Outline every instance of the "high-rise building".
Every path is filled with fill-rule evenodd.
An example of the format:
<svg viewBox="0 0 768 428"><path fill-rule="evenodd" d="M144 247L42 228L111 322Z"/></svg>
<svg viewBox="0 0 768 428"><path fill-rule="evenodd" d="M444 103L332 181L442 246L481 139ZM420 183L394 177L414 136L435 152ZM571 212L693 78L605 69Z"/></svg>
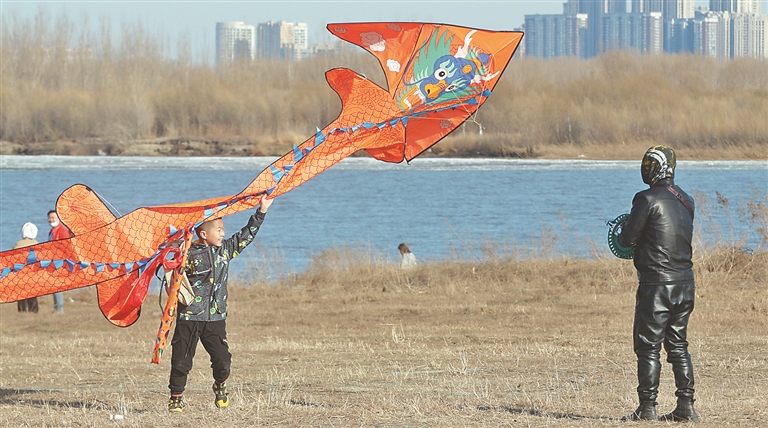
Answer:
<svg viewBox="0 0 768 428"><path fill-rule="evenodd" d="M588 13L598 11L601 13L626 13L626 0L568 0L563 4L564 14Z"/></svg>
<svg viewBox="0 0 768 428"><path fill-rule="evenodd" d="M216 61L217 65L228 64L237 61L253 61L255 54L255 27L251 25L247 25L243 22L218 22L216 25Z"/></svg>
<svg viewBox="0 0 768 428"><path fill-rule="evenodd" d="M753 14L757 14L761 13L761 4L760 0L709 0L710 11L717 12L744 13Z"/></svg>
<svg viewBox="0 0 768 428"><path fill-rule="evenodd" d="M751 57L755 58L768 59L768 16L751 13L736 13L732 15L732 33L731 53L732 57Z"/></svg>
<svg viewBox="0 0 768 428"><path fill-rule="evenodd" d="M761 14L761 0L709 0L709 7L694 8L694 0L631 0L632 14L626 14L627 0L567 0L563 5L563 15L526 15L525 27L526 31L525 48L530 56L547 58L564 55L577 55L584 58L590 58L612 49L633 50L645 53L684 53L688 52L720 59L744 56L759 58L768 58L768 16ZM579 21L568 17L586 16Z"/></svg>
<svg viewBox="0 0 768 428"><path fill-rule="evenodd" d="M307 57L309 53L308 36L308 28L306 23L296 23L293 27L294 60L299 60L303 59Z"/></svg>
<svg viewBox="0 0 768 428"><path fill-rule="evenodd" d="M513 57L513 59L515 59L519 60L525 58L526 54L525 43L520 43L517 48ZM513 27L512 31L522 32L525 32L525 27L524 23L520 27L514 28Z"/></svg>
<svg viewBox="0 0 768 428"><path fill-rule="evenodd" d="M560 15L536 15L525 15L525 30L526 34L524 50L526 55L541 58L551 58L561 56L569 56L584 57L585 38L588 18L586 14Z"/></svg>
<svg viewBox="0 0 768 428"><path fill-rule="evenodd" d="M295 60L303 58L308 54L308 29L306 23L295 23L283 21L275 22L269 21L267 22L258 24L257 56L260 58L284 59Z"/></svg>
<svg viewBox="0 0 768 428"><path fill-rule="evenodd" d="M631 5L631 9L632 13L641 13L658 12L663 13L664 9L664 0L632 0Z"/></svg>
<svg viewBox="0 0 768 428"><path fill-rule="evenodd" d="M563 4L563 14L565 15L569 15L578 14L579 12L579 1L577 0L569 0L564 3Z"/></svg>
<svg viewBox="0 0 768 428"><path fill-rule="evenodd" d="M638 13L661 12L663 15L663 19L686 19L694 17L694 0L632 0L631 5L632 13Z"/></svg>
<svg viewBox="0 0 768 428"><path fill-rule="evenodd" d="M602 27L601 43L604 52L610 50L634 50L640 53L649 54L661 54L663 46L662 31L662 14L657 12L639 13L607 14L602 17Z"/></svg>
<svg viewBox="0 0 768 428"><path fill-rule="evenodd" d="M693 31L693 19L670 19L664 21L664 51L670 53L690 53L694 52Z"/></svg>
<svg viewBox="0 0 768 428"><path fill-rule="evenodd" d="M694 17L694 0L664 0L663 17L665 19L688 19Z"/></svg>
<svg viewBox="0 0 768 428"><path fill-rule="evenodd" d="M269 21L265 23L259 23L257 27L257 57L261 58L282 59L293 59L293 36L292 25L284 21L277 22Z"/></svg>
<svg viewBox="0 0 768 428"><path fill-rule="evenodd" d="M694 54L721 59L727 59L731 57L731 14L727 12L709 12L693 19L693 50Z"/></svg>
<svg viewBox="0 0 768 428"><path fill-rule="evenodd" d="M604 14L625 13L627 4L626 0L569 0L568 5L563 7L571 10L578 9L579 14L588 14L589 25L586 30L585 41L584 57L589 58L597 55L605 49L601 44L602 39L601 34L602 17Z"/></svg>

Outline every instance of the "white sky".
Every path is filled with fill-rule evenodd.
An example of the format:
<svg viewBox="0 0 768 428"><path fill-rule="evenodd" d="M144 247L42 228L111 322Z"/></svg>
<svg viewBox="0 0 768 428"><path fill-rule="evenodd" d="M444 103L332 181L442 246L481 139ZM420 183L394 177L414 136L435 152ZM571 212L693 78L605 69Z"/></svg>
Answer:
<svg viewBox="0 0 768 428"><path fill-rule="evenodd" d="M325 24L337 22L380 21L413 21L447 23L493 30L510 30L521 26L526 14L543 14L562 13L563 0L552 1L494 0L384 0L361 1L337 0L297 0L189 1L148 0L136 1L113 0L89 1L46 1L0 0L0 13L4 20L14 17L29 19L42 10L54 17L64 12L75 23L83 22L80 17L87 16L89 24L96 29L100 20L107 17L114 31L119 31L122 24L142 24L154 34L161 34L175 44L179 36L185 36L191 41L193 53L208 52L209 57L215 49L215 23L222 21L241 21L253 25L271 20L278 21L306 22L309 27L310 45L335 39L325 30ZM709 1L696 0L696 6L707 6ZM763 14L768 10L768 0L763 0Z"/></svg>

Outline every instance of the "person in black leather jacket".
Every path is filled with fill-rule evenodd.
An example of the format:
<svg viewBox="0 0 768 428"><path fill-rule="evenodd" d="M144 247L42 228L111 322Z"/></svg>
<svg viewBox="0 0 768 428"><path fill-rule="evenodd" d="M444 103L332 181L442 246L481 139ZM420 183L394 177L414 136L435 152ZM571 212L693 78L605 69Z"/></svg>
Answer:
<svg viewBox="0 0 768 428"><path fill-rule="evenodd" d="M185 272L195 296L187 306L179 305L177 319L172 342L171 371L169 385L171 396L168 403L168 411L173 412L181 412L184 406L182 396L185 389L188 374L191 369L198 341L202 343L210 357L214 380L213 389L215 396L214 404L221 409L229 405L227 389L225 383L230 374L231 360L226 333L227 301L228 296L227 285L229 263L234 258L252 242L262 223L272 200L263 197L257 210L244 227L228 239L224 239L224 224L220 218L207 221L195 229L199 239L189 247Z"/></svg>
<svg viewBox="0 0 768 428"><path fill-rule="evenodd" d="M667 361L672 364L676 387L677 405L674 411L659 418L668 421L700 421L694 407L694 378L691 357L688 351L687 328L690 315L694 308L695 290L692 257L692 241L695 204L693 199L674 183L676 156L671 148L664 146L653 146L645 153L641 166L642 180L651 187L635 195L630 214L617 238L624 247L635 247L634 262L639 281L636 298L633 338L638 367L638 392L640 407L622 420L657 420L656 408L661 367L660 354L662 343L667 354Z"/></svg>

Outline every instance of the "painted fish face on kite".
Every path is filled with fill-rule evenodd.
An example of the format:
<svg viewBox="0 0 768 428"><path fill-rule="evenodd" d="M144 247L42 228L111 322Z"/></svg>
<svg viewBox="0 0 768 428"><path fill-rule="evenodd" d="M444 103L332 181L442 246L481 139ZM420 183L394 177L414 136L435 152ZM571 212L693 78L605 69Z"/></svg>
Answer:
<svg viewBox="0 0 768 428"><path fill-rule="evenodd" d="M476 94L483 88L479 84L496 76L499 72L488 76L486 67L492 58L490 54L479 52L479 47L471 45L473 31L465 35L462 46L453 46L452 42L456 36L447 29L443 31L434 31L430 39L419 48L416 55L410 61L403 78L404 89L396 96L402 111L412 110L426 104L434 104L446 101L452 101Z"/></svg>
<svg viewBox="0 0 768 428"><path fill-rule="evenodd" d="M263 170L244 190L235 195L179 204L139 208L123 216L117 217L91 188L78 184L66 189L57 200L56 206L60 219L74 233L73 237L0 253L0 302L9 302L92 285L97 285L99 307L108 320L118 326L129 326L137 320L152 277L161 266L166 270L181 268L194 227L211 218L218 218L256 207L263 196L274 198L295 188L359 150L365 150L376 159L388 162L409 161L431 147L471 116L490 94L521 40L523 32L496 32L439 24L409 23L353 23L327 25L331 33L370 52L378 59L386 76L388 91L350 69L339 68L326 71L326 80L342 101L342 110L338 118ZM154 362L159 362L176 310L175 283L171 288L155 346Z"/></svg>

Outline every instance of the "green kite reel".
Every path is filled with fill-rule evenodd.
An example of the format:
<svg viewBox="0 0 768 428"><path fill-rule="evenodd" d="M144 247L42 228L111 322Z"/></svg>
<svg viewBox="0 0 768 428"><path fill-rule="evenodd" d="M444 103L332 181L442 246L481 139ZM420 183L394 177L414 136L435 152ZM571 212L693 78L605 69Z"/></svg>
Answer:
<svg viewBox="0 0 768 428"><path fill-rule="evenodd" d="M624 259L632 259L634 255L635 247L624 247L619 241L618 237L619 231L630 215L626 213L620 215L613 220L605 222L609 228L607 240L608 240L608 245L612 253L617 257Z"/></svg>

